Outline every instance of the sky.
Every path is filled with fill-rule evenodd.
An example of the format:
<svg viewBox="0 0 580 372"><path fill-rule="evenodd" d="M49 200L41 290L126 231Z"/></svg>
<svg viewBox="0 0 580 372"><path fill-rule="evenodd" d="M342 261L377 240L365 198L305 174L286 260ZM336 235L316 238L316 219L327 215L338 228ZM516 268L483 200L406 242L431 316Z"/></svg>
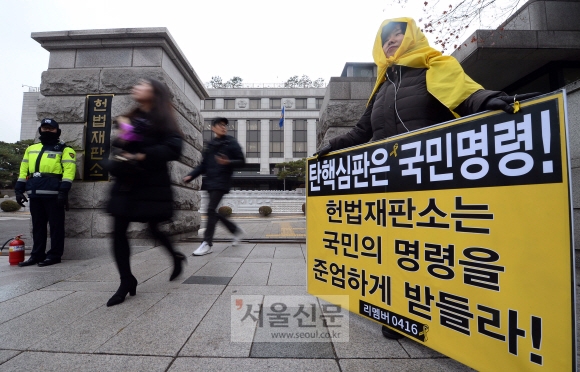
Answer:
<svg viewBox="0 0 580 372"><path fill-rule="evenodd" d="M303 0L283 1L239 0L201 1L169 0L155 1L107 0L91 1L69 0L0 0L0 49L3 55L0 59L0 141L13 142L19 140L23 92L29 91L26 86L40 87L41 73L48 68L49 53L30 37L32 32L115 28L151 27L166 27L202 81L209 82L212 76L221 76L224 82L234 76L242 77L244 83L280 83L295 75L308 75L312 80L323 78L327 83L332 76L340 76L345 62L372 62L372 47L377 30L384 19L405 16L420 18L422 1L410 0L403 6L394 1L380 0L339 1L333 0Z"/></svg>

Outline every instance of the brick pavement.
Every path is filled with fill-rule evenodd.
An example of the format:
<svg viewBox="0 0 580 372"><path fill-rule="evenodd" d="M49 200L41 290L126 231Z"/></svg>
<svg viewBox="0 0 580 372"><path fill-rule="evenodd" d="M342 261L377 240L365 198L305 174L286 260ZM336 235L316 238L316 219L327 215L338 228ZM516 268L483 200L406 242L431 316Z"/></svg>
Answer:
<svg viewBox="0 0 580 372"><path fill-rule="evenodd" d="M244 240L247 241L270 240L286 240L289 242L305 243L306 233L306 220L304 215L284 215L263 217L251 216L237 217L232 217L232 221L239 226L245 231ZM214 236L214 241L231 241L232 235L222 224L218 222ZM187 240L200 243L203 239L203 232L206 226L207 220L207 216L202 216L202 222L200 231L198 236Z"/></svg>
<svg viewBox="0 0 580 372"><path fill-rule="evenodd" d="M231 320L234 313L234 299L251 297L262 303L297 296L313 303L319 310L325 302L306 294L306 248L305 244L261 243L248 243L233 247L226 241L214 244L214 253L201 257L189 257L183 276L174 282L168 282L171 266L170 260L161 248L135 247L131 265L139 282L136 297L130 297L122 304L109 308L104 305L118 286L118 273L109 255L88 260L68 260L59 265L43 268L35 267L21 268L8 266L7 257L0 257L0 371L105 371L112 370L135 371L246 371L425 371L471 371L467 367L409 339L387 340L381 334L379 325L350 313L348 343L332 338L323 342L264 342L258 337L264 333L254 324L248 342L233 342ZM265 235L278 235L292 238L304 232L305 217L289 216L276 218L235 218L252 239ZM199 243L190 241L177 243L178 249L188 255ZM229 239L229 233L218 229L218 236Z"/></svg>

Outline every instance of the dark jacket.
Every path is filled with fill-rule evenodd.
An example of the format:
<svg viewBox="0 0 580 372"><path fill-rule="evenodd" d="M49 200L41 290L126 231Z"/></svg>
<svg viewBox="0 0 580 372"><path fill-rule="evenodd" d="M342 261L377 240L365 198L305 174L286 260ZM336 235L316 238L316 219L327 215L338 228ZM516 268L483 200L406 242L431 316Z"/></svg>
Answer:
<svg viewBox="0 0 580 372"><path fill-rule="evenodd" d="M231 179L234 168L242 166L246 163L240 146L236 139L231 136L227 135L220 138L215 138L206 145L203 154L202 162L188 175L194 179L201 175L205 175L203 182L202 189L209 190L221 190L229 193L231 186ZM230 162L227 166L218 164L215 158L219 153L229 158Z"/></svg>
<svg viewBox="0 0 580 372"><path fill-rule="evenodd" d="M455 118L451 111L427 91L426 76L427 69L406 67L397 65L387 70L388 78L373 97L362 116L354 128L346 134L331 139L330 144L333 150L354 146L368 142L380 140L397 135L454 119ZM474 93L458 106L454 111L461 116L473 114L484 110L486 99L506 94L498 91L481 90Z"/></svg>
<svg viewBox="0 0 580 372"><path fill-rule="evenodd" d="M115 215L128 217L132 221L146 222L151 221L164 221L170 219L173 213L173 198L170 177L168 171L168 162L176 160L180 157L182 145L182 137L177 133L169 133L163 134L157 133L150 127L144 134L142 142L125 142L117 140L112 144L127 152L145 154L145 160L137 162L110 161L109 172L115 179L110 194L110 198L107 208L108 212Z"/></svg>

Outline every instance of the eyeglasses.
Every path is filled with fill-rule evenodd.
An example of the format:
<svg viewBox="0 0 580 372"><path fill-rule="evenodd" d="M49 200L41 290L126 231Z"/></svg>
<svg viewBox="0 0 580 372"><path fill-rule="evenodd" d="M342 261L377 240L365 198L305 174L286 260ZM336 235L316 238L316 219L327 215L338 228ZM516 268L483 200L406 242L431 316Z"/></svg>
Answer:
<svg viewBox="0 0 580 372"><path fill-rule="evenodd" d="M227 124L223 123L221 123L221 122L214 125L219 126L227 128L228 126Z"/></svg>

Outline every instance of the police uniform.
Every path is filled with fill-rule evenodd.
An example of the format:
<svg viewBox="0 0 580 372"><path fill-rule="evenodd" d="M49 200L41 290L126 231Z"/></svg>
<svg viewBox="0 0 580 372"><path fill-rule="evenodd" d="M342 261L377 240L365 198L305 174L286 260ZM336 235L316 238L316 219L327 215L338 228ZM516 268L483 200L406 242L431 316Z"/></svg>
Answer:
<svg viewBox="0 0 580 372"><path fill-rule="evenodd" d="M30 200L29 205L33 228L33 248L29 260L20 264L20 266L27 266L38 262L40 266L45 266L60 262L64 247L64 230L65 206L68 207L68 193L71 188L76 170L75 158L76 154L74 150L58 139L60 132L57 122L52 119L42 119L41 126L49 125L59 130L50 140L43 140L43 135L47 132L41 132L41 143L33 144L27 148L21 163L19 177L15 187L16 194L25 200L22 194L25 190ZM50 226L51 248L46 254L47 226L47 221Z"/></svg>

